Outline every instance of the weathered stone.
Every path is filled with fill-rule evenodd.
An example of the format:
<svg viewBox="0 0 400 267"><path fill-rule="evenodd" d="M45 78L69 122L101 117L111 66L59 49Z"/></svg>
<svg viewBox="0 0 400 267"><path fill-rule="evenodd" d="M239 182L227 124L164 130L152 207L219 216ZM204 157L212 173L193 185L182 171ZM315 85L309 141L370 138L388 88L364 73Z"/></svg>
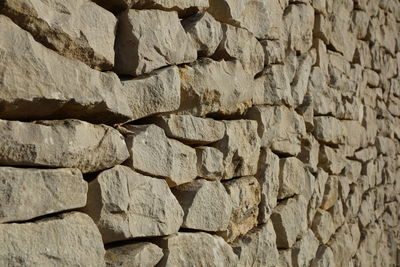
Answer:
<svg viewBox="0 0 400 267"><path fill-rule="evenodd" d="M251 231L245 236L241 237L235 241L232 245L234 252L238 255L239 259L238 266L246 266L273 267L277 266L279 258L279 254L276 245L276 235L272 223L269 219L266 223L256 228Z"/></svg>
<svg viewBox="0 0 400 267"><path fill-rule="evenodd" d="M193 64L180 68L181 76L181 105L180 110L186 113L190 113L197 116L203 116L212 113L227 115L235 113L243 113L245 109L251 105L254 88L254 81L252 75L246 72L239 61L214 61L207 58L203 58Z"/></svg>
<svg viewBox="0 0 400 267"><path fill-rule="evenodd" d="M343 169L345 166L344 154L338 149L334 149L328 146L324 145L320 147L319 160L319 165L326 171L331 174L340 174Z"/></svg>
<svg viewBox="0 0 400 267"><path fill-rule="evenodd" d="M63 0L40 1L20 0L5 0L2 5L1 13L5 14L9 17L22 28L30 32L36 40L40 40L45 46L55 50L62 55L71 58L80 60L92 67L104 70L110 70L114 64L114 48L115 31L117 20L112 14L90 1L80 0L67 1Z"/></svg>
<svg viewBox="0 0 400 267"><path fill-rule="evenodd" d="M48 170L5 167L0 167L0 205L0 223L6 222L26 220L53 213L82 207L86 205L87 184L83 179L81 172L76 169L60 169Z"/></svg>
<svg viewBox="0 0 400 267"><path fill-rule="evenodd" d="M311 227L316 236L320 241L322 244L326 244L330 239L331 235L334 233L335 229L332 217L330 213L324 210L319 209L316 213Z"/></svg>
<svg viewBox="0 0 400 267"><path fill-rule="evenodd" d="M196 117L189 115L178 115L172 114L158 117L153 120L155 124L164 129L167 136L171 138L177 139L185 143L192 144L203 144L201 145L212 143L222 139L224 135L225 129L225 124L222 122L208 118L204 118Z"/></svg>
<svg viewBox="0 0 400 267"><path fill-rule="evenodd" d="M279 157L273 153L268 149L262 147L260 155L258 171L256 176L258 180L261 187L261 201L259 207L259 219L261 223L267 223L269 218L272 213L272 210L276 207L279 188Z"/></svg>
<svg viewBox="0 0 400 267"><path fill-rule="evenodd" d="M129 133L126 138L128 149L131 156L125 164L131 168L150 175L157 176L165 178L170 186L174 186L192 181L197 177L197 157L194 149L175 140L167 138L163 130L157 126L153 125L143 125L137 126L131 125L127 127Z"/></svg>
<svg viewBox="0 0 400 267"><path fill-rule="evenodd" d="M319 242L317 238L315 237L313 232L309 229L306 233L301 239L301 240L296 243L292 249L292 251L293 265L297 267L305 266L309 266L311 262L315 257L319 246Z"/></svg>
<svg viewBox="0 0 400 267"><path fill-rule="evenodd" d="M201 179L172 188L172 190L183 209L185 214L184 217L182 227L192 229L217 232L215 231L226 231L228 226L232 212L232 202L223 185L218 181L209 181Z"/></svg>
<svg viewBox="0 0 400 267"><path fill-rule="evenodd" d="M168 267L185 266L190 262L200 266L218 267L223 266L237 266L238 258L235 254L230 246L220 237L211 235L207 233L199 232L197 233L178 233L178 234L163 238L160 242L160 246L164 249L164 256L159 265Z"/></svg>
<svg viewBox="0 0 400 267"><path fill-rule="evenodd" d="M259 41L249 32L245 29L235 27L227 24L222 24L223 34L223 38L217 50L215 55L213 57L217 59L222 59L229 60L236 59L240 61L243 67L243 69L254 76L262 70L264 66L264 52L262 47Z"/></svg>
<svg viewBox="0 0 400 267"><path fill-rule="evenodd" d="M181 101L180 94L180 79L178 67L174 66L157 70L148 75L148 76L122 81L123 86L122 89L128 103L130 109L133 114L132 119L134 120L156 114L170 112L178 110Z"/></svg>
<svg viewBox="0 0 400 267"><path fill-rule="evenodd" d="M103 125L95 125L85 122L76 120L54 121L39 121L34 123L0 120L0 164L4 165L21 166L37 166L56 167L79 168L83 173L99 171L121 163L127 159L129 155L123 138L117 131L110 127Z"/></svg>
<svg viewBox="0 0 400 267"><path fill-rule="evenodd" d="M358 39L365 39L367 33L369 22L369 17L367 13L361 10L354 10L352 14L352 20L351 29Z"/></svg>
<svg viewBox="0 0 400 267"><path fill-rule="evenodd" d="M115 69L116 73L136 76L147 73L164 66L190 62L195 60L197 55L196 50L183 28L176 12L168 12L156 10L137 10L131 9L125 11L119 15L119 23L115 47ZM168 32L164 29L163 25L168 25Z"/></svg>
<svg viewBox="0 0 400 267"><path fill-rule="evenodd" d="M281 248L279 251L279 262L278 266L283 267L291 267L293 266L292 255L292 250L290 249L282 250Z"/></svg>
<svg viewBox="0 0 400 267"><path fill-rule="evenodd" d="M305 53L311 48L313 39L314 15L314 10L311 5L307 4L290 4L285 10L283 19L284 18L286 29L288 35L288 39L289 47L294 50L298 51L301 53Z"/></svg>
<svg viewBox="0 0 400 267"><path fill-rule="evenodd" d="M261 199L260 192L261 188L256 178L251 176L235 179L228 181L223 184L227 192L231 199L232 207L232 213L227 231L226 231L219 234L228 242L233 242L238 236L244 235L258 224L257 219L259 211L258 206Z"/></svg>
<svg viewBox="0 0 400 267"><path fill-rule="evenodd" d="M368 225L375 220L374 207L376 197L375 196L372 191L368 191L363 195L360 207L360 209L357 216L359 220L361 226L365 228Z"/></svg>
<svg viewBox="0 0 400 267"><path fill-rule="evenodd" d="M265 57L264 62L264 64L268 66L269 65L273 64L282 63L285 56L285 47L283 42L279 40L261 40L260 42L263 48Z"/></svg>
<svg viewBox="0 0 400 267"><path fill-rule="evenodd" d="M193 16L186 19L182 23L184 28L186 32L192 41L196 49L199 56L209 56L213 55L220 43L223 37L223 32L221 24L213 18L210 14L206 12L207 13L199 13Z"/></svg>
<svg viewBox="0 0 400 267"><path fill-rule="evenodd" d="M340 121L345 130L345 144L348 146L353 150L355 150L361 147L365 147L367 144L367 139L365 131L365 129L361 124L361 123L357 121L353 121L345 120L344 121ZM351 156L353 155L348 155Z"/></svg>
<svg viewBox="0 0 400 267"><path fill-rule="evenodd" d="M0 50L5 51L0 62L0 119L17 119L24 120L56 118L78 118L96 122L115 123L127 121L132 116L121 90L121 84L115 74L104 73L94 70L80 62L65 58L37 43L30 34L21 29L5 16L0 15L0 35L4 38L0 38Z"/></svg>
<svg viewBox="0 0 400 267"><path fill-rule="evenodd" d="M333 117L325 116L321 116L323 117L315 117L314 120L314 136L320 141L329 144L340 144L344 142L345 134L345 129L341 122L335 118Z"/></svg>
<svg viewBox="0 0 400 267"><path fill-rule="evenodd" d="M303 139L302 142L301 151L298 155L298 158L315 173L317 170L318 165L319 149L320 146L317 140L311 135L310 135Z"/></svg>
<svg viewBox="0 0 400 267"><path fill-rule="evenodd" d="M164 254L161 248L154 244L146 242L141 242L143 243L138 243L125 245L111 248L106 251L105 259L107 266L120 266L143 267L154 267L160 261Z"/></svg>
<svg viewBox="0 0 400 267"><path fill-rule="evenodd" d="M280 159L280 163L279 182L280 186L279 190L278 199L284 199L296 195L300 194L305 187L306 174L304 166L300 160L294 157L284 158Z"/></svg>
<svg viewBox="0 0 400 267"><path fill-rule="evenodd" d="M128 3L130 2L134 5L128 6L131 7L141 9L159 9L169 11L177 11L181 15L185 15L193 13L196 13L196 11L202 11L209 7L209 0L188 0L184 1L176 0L167 0L169 1L161 0L121 0ZM115 1L122 1L120 0L112 0ZM105 1L103 0L97 0L100 1Z"/></svg>
<svg viewBox="0 0 400 267"><path fill-rule="evenodd" d="M332 250L333 254L333 258L337 266L346 266L351 258L353 257L357 250L360 239L360 231L357 224L344 224L335 234L332 240L327 244Z"/></svg>
<svg viewBox="0 0 400 267"><path fill-rule="evenodd" d="M105 243L139 237L155 236L166 235L178 232L183 219L183 212L181 207L164 180L150 177L139 174L127 167L118 165L111 169L104 171L97 176L97 178L89 183L88 203L84 209L93 219L99 228Z"/></svg>
<svg viewBox="0 0 400 267"><path fill-rule="evenodd" d="M307 203L305 199L300 195L293 198L289 198L289 199L281 203L275 208L271 217L277 237L277 247L283 249L292 247L296 240L298 236L305 232L307 228Z"/></svg>
<svg viewBox="0 0 400 267"><path fill-rule="evenodd" d="M332 251L329 246L321 245L318 249L316 256L313 260L311 264L311 267L336 267L335 262L334 256Z"/></svg>
<svg viewBox="0 0 400 267"><path fill-rule="evenodd" d="M295 112L295 111L284 106L265 106L261 107L257 106L250 109L247 114L247 117L254 120L257 120L258 124L258 133L261 138L261 147L270 147L272 151L282 154L297 155L301 150L301 137L306 135L306 127L303 118Z"/></svg>
<svg viewBox="0 0 400 267"><path fill-rule="evenodd" d="M17 224L0 224L0 266L105 266L104 257L105 252L99 231L91 219L85 214L76 212L68 213L31 223Z"/></svg>
<svg viewBox="0 0 400 267"><path fill-rule="evenodd" d="M371 160L377 157L377 150L375 146L370 146L357 151L354 154L354 158L362 162L366 162Z"/></svg>
<svg viewBox="0 0 400 267"><path fill-rule="evenodd" d="M255 175L257 171L257 167L260 150L260 139L257 134L257 122L250 120L234 120L230 121L224 121L226 128L225 134L222 140L221 140L212 145L224 153L224 163L225 169L223 177L225 179L229 179L235 177Z"/></svg>
<svg viewBox="0 0 400 267"><path fill-rule="evenodd" d="M293 100L296 107L302 104L305 96L307 92L308 88L309 79L311 68L315 61L315 50L312 51L299 57L299 64L296 71L291 84L291 91Z"/></svg>
<svg viewBox="0 0 400 267"><path fill-rule="evenodd" d="M396 151L398 151L396 144L393 140L387 137L379 136L376 138L376 142L375 144L377 148L378 153L381 154L389 156L392 156L396 154Z"/></svg>
<svg viewBox="0 0 400 267"><path fill-rule="evenodd" d="M218 180L222 177L224 172L223 153L219 150L213 147L208 147L205 146L196 148L197 160L197 168L198 176L210 180Z"/></svg>
<svg viewBox="0 0 400 267"><path fill-rule="evenodd" d="M336 202L339 196L338 187L338 176L329 176L325 186L324 194L320 208L324 210L327 210L333 206Z"/></svg>

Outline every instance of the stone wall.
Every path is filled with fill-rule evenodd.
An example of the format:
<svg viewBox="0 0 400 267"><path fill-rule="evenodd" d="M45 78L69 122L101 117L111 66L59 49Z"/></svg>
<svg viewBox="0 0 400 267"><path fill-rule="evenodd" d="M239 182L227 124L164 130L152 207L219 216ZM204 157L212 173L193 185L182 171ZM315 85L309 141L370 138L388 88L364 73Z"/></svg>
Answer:
<svg viewBox="0 0 400 267"><path fill-rule="evenodd" d="M0 9L0 266L237 266L241 267L304 266L400 266L400 2L396 0L17 0L1 0Z"/></svg>

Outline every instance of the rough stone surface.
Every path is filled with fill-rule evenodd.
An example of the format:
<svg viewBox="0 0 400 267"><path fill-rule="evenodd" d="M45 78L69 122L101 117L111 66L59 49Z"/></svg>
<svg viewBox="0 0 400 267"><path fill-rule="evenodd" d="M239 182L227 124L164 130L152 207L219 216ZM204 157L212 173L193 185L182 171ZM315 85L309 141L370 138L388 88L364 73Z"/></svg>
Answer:
<svg viewBox="0 0 400 267"><path fill-rule="evenodd" d="M123 74L136 76L147 73L164 66L190 62L196 60L196 49L192 46L189 38L186 34L180 22L176 12L168 12L156 10L137 10L131 9L125 11L119 15L119 20L118 33L115 46L116 50L115 63L115 71L119 74ZM164 30L163 25L168 25L168 31ZM173 48L180 47L180 49Z"/></svg>
<svg viewBox="0 0 400 267"><path fill-rule="evenodd" d="M278 199L284 199L296 195L300 194L305 187L306 179L306 174L302 162L298 159L294 157L291 157L280 159L279 164L280 165L279 170L279 182L280 186L278 194Z"/></svg>
<svg viewBox="0 0 400 267"><path fill-rule="evenodd" d="M87 184L83 179L81 172L76 169L53 169L46 170L23 168L0 167L0 205L0 223L6 222L27 220L44 215L53 213L82 207L86 205L86 196L88 188Z"/></svg>
<svg viewBox="0 0 400 267"><path fill-rule="evenodd" d="M195 180L197 173L197 160L196 151L192 148L172 139L167 138L163 130L155 125L148 125L134 126L127 126L129 133L126 138L128 149L131 156L125 164L131 168L150 175L157 176L165 178L170 186L174 186Z"/></svg>
<svg viewBox="0 0 400 267"><path fill-rule="evenodd" d="M101 236L96 226L90 218L84 214L75 212L64 214L54 217L33 222L20 224L0 224L0 236L1 242L0 257L0 265L5 266L105 266L104 257L105 251L102 243Z"/></svg>
<svg viewBox="0 0 400 267"><path fill-rule="evenodd" d="M127 159L129 155L127 148L122 136L113 128L103 125L95 125L85 122L76 120L54 121L41 121L34 123L0 120L0 165L29 166L58 167L76 168L80 169L83 173L99 171L121 163Z"/></svg>
<svg viewBox="0 0 400 267"><path fill-rule="evenodd" d="M124 166L120 165L99 174L95 180L91 181L89 185L88 202L84 210L91 216L99 228L105 243L138 237L157 236L172 234L177 232L182 223L183 213L182 209L174 196L171 192L166 182L163 180L142 175Z"/></svg>
<svg viewBox="0 0 400 267"><path fill-rule="evenodd" d="M21 29L5 16L0 15L0 35L4 37L0 41L0 51L5 51L1 53L0 70L0 119L17 119L26 120L31 119L78 118L96 122L116 123L128 120L132 115L124 98L121 89L121 84L115 74L104 73L94 70L82 63L65 58L37 43L30 34Z"/></svg>
<svg viewBox="0 0 400 267"><path fill-rule="evenodd" d="M105 259L107 266L120 266L143 267L154 267L160 261L164 254L161 248L154 244L146 242L130 244L112 248L106 251Z"/></svg>
<svg viewBox="0 0 400 267"><path fill-rule="evenodd" d="M201 179L172 188L172 191L176 197L183 209L185 214L183 220L182 227L192 229L216 232L217 231L223 231L227 230L230 220L232 212L232 201L222 184L218 181L209 181Z"/></svg>
<svg viewBox="0 0 400 267"><path fill-rule="evenodd" d="M197 163L197 168L198 176L210 180L217 180L221 178L224 171L223 154L218 148L202 146L204 147L196 147Z"/></svg>

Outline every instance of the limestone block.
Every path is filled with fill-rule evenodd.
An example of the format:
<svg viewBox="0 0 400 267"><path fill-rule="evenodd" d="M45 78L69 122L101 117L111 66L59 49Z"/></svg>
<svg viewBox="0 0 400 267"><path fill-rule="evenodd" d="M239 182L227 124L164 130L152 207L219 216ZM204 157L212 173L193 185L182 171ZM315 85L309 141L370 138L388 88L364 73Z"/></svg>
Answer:
<svg viewBox="0 0 400 267"><path fill-rule="evenodd" d="M293 265L298 267L303 266L309 266L311 262L315 257L319 246L319 242L312 231L309 229L304 235L301 239L301 240L296 243L292 249L292 251Z"/></svg>
<svg viewBox="0 0 400 267"><path fill-rule="evenodd" d="M327 116L323 116L321 117L314 117L314 136L320 141L329 144L343 144L345 137L345 129L340 120L333 117Z"/></svg>
<svg viewBox="0 0 400 267"><path fill-rule="evenodd" d="M222 184L218 181L210 181L199 179L189 183L187 183L173 188L172 191L182 207L185 213L182 227L185 228L214 232L227 230L232 212L232 202L230 197Z"/></svg>
<svg viewBox="0 0 400 267"><path fill-rule="evenodd" d="M304 166L300 160L294 157L284 158L280 159L279 164L280 165L279 170L279 182L280 186L278 195L278 199L283 199L297 195L301 193L305 189L306 175L305 171Z"/></svg>
<svg viewBox="0 0 400 267"><path fill-rule="evenodd" d="M333 259L337 266L346 266L350 260L355 254L357 250L360 239L360 231L357 224L344 224L335 234L334 238L327 244L331 249L333 253Z"/></svg>
<svg viewBox="0 0 400 267"><path fill-rule="evenodd" d="M163 130L157 126L153 125L141 125L137 126L131 125L126 126L129 132L126 138L128 149L131 156L125 164L131 168L147 174L165 178L170 186L174 186L192 181L197 177L197 160L196 151L192 148L172 139L167 138Z"/></svg>
<svg viewBox="0 0 400 267"><path fill-rule="evenodd" d="M334 264L335 261L333 253L329 246L323 245L321 245L318 249L316 256L313 260L311 264L311 267L336 267L335 262Z"/></svg>
<svg viewBox="0 0 400 267"><path fill-rule="evenodd" d="M315 55L315 50L311 50L311 51L303 55L298 58L298 66L297 68L291 84L291 89L292 97L294 101L294 105L297 106L303 104L304 98L308 90L309 77L310 75L312 65L315 63L316 53Z"/></svg>
<svg viewBox="0 0 400 267"><path fill-rule="evenodd" d="M121 163L127 159L129 155L127 148L122 136L114 129L108 126L102 125L95 125L85 122L76 120L52 121L40 121L33 123L25 122L0 120L0 164L4 165L25 166L32 166L78 168L84 173L99 171Z"/></svg>
<svg viewBox="0 0 400 267"><path fill-rule="evenodd" d="M197 161L197 168L198 176L210 180L218 180L222 177L224 172L223 153L219 150L213 147L202 146L196 148Z"/></svg>
<svg viewBox="0 0 400 267"><path fill-rule="evenodd" d="M158 236L171 234L178 232L183 219L183 212L181 207L164 180L150 177L142 175L124 166L118 165L111 169L104 171L97 176L97 178L89 183L88 204L83 210L90 215L97 225L102 235L104 243L129 239L139 237Z"/></svg>
<svg viewBox="0 0 400 267"><path fill-rule="evenodd" d="M346 163L344 157L345 156L343 152L339 149L335 149L328 146L322 146L320 147L319 160L319 165L326 171L330 174L340 174L343 169L344 168Z"/></svg>
<svg viewBox="0 0 400 267"><path fill-rule="evenodd" d="M64 214L33 222L18 224L0 224L0 235L1 239L0 246L0 266L105 266L104 257L105 252L100 233L90 217L82 213L74 212Z"/></svg>
<svg viewBox="0 0 400 267"><path fill-rule="evenodd" d="M99 123L117 123L127 121L132 115L121 89L121 84L116 74L104 73L92 69L83 63L66 58L36 42L31 35L17 26L7 17L0 15L0 35L4 38L0 38L0 50L5 51L0 62L0 118L5 119L31 120L36 119L77 118Z"/></svg>
<svg viewBox="0 0 400 267"><path fill-rule="evenodd" d="M334 233L335 229L333 222L333 219L330 213L324 210L320 209L316 212L311 228L318 239L319 239L322 244L326 244L330 239L331 235Z"/></svg>
<svg viewBox="0 0 400 267"><path fill-rule="evenodd" d="M387 137L379 136L376 138L376 142L375 144L377 148L378 154L381 154L389 156L394 156L398 150L398 146L396 146L396 143L391 139Z"/></svg>
<svg viewBox="0 0 400 267"><path fill-rule="evenodd" d="M319 149L320 146L318 141L311 135L310 135L303 139L302 142L301 151L298 155L298 158L315 173L317 170L318 165Z"/></svg>
<svg viewBox="0 0 400 267"><path fill-rule="evenodd" d="M260 42L263 48L265 57L264 62L264 64L268 66L268 65L282 63L285 56L285 45L283 41L277 40L261 40Z"/></svg>
<svg viewBox="0 0 400 267"><path fill-rule="evenodd" d="M335 204L338 199L339 195L338 181L339 177L337 176L329 176L329 177L326 183L323 197L322 202L320 206L320 208L324 210L328 210L330 208Z"/></svg>
<svg viewBox="0 0 400 267"><path fill-rule="evenodd" d="M143 267L154 267L160 261L164 254L161 248L154 244L146 242L140 242L111 248L106 250L105 259L107 266L120 266Z"/></svg>
<svg viewBox="0 0 400 267"><path fill-rule="evenodd" d="M115 49L115 73L137 76L147 73L164 66L191 62L195 60L197 56L196 50L183 28L176 12L170 12L155 10L137 10L131 9L125 11L119 15L119 23L116 40ZM165 30L164 25L168 25L168 30Z"/></svg>

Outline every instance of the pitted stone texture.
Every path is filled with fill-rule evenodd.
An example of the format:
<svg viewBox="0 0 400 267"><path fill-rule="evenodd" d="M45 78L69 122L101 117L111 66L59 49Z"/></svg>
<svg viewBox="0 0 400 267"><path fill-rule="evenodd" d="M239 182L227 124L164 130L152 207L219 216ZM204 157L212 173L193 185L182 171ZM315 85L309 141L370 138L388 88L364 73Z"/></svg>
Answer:
<svg viewBox="0 0 400 267"><path fill-rule="evenodd" d="M223 37L223 33L221 24L212 17L209 13L205 12L206 13L199 13L182 21L183 26L186 32L192 41L197 51L198 56L209 56L213 55L220 43Z"/></svg>
<svg viewBox="0 0 400 267"><path fill-rule="evenodd" d="M251 176L231 180L226 182L223 184L231 199L232 205L232 213L227 231L220 233L227 242L233 242L238 236L244 235L258 224L257 219L259 211L258 206L261 199L260 192L261 188L256 178Z"/></svg>
<svg viewBox="0 0 400 267"><path fill-rule="evenodd" d="M82 207L86 205L86 197L88 188L87 184L83 179L81 172L77 169L61 169L47 170L23 168L0 167L0 205L0 223L27 220L37 217L53 213Z"/></svg>
<svg viewBox="0 0 400 267"><path fill-rule="evenodd" d="M262 47L259 41L249 32L245 29L235 27L227 24L222 24L223 34L223 38L217 50L215 55L213 57L217 59L222 59L229 60L236 59L240 61L245 71L246 71L254 76L262 70L264 66L264 52Z"/></svg>
<svg viewBox="0 0 400 267"><path fill-rule="evenodd" d="M105 266L104 257L105 252L99 231L89 216L81 213L73 212L29 223L19 224L0 224L0 266Z"/></svg>
<svg viewBox="0 0 400 267"><path fill-rule="evenodd" d="M95 122L112 123L124 122L132 116L121 90L121 84L116 74L103 73L92 69L83 63L66 58L46 48L35 41L31 35L17 26L7 17L0 15L0 36L0 50L5 51L0 62L0 118L7 119L31 120L36 119L77 118Z"/></svg>
<svg viewBox="0 0 400 267"><path fill-rule="evenodd" d="M258 171L256 175L257 178L261 187L261 199L259 207L259 221L262 223L266 223L272 213L272 210L276 207L277 203L278 194L279 188L279 157L273 153L268 149L262 147L260 155Z"/></svg>
<svg viewBox="0 0 400 267"><path fill-rule="evenodd" d="M271 221L269 219L267 223L260 226L256 228L251 231L245 236L241 237L235 241L232 245L234 252L238 255L239 259L238 266L270 267L274 267L278 265L279 254L276 245L276 235Z"/></svg>
<svg viewBox="0 0 400 267"><path fill-rule="evenodd" d="M280 159L279 164L280 165L279 170L279 182L280 186L278 195L278 199L283 199L297 195L304 192L301 191L305 189L306 175L305 169L303 163L298 159L294 157L289 157L287 158Z"/></svg>
<svg viewBox="0 0 400 267"><path fill-rule="evenodd" d="M146 267L154 267L161 259L164 255L162 249L156 245L151 243L145 242L139 242L141 243L130 244L111 248L106 250L105 259L107 266Z"/></svg>
<svg viewBox="0 0 400 267"><path fill-rule="evenodd" d="M232 202L223 185L218 181L210 181L199 179L189 183L187 183L173 188L172 191L178 200L183 209L185 214L184 217L182 227L192 229L215 232L218 231L223 231L227 230L232 212Z"/></svg>
<svg viewBox="0 0 400 267"><path fill-rule="evenodd" d="M187 66L180 68L181 78L181 105L180 110L185 113L189 113L196 116L203 116L212 113L224 115L239 113L243 113L247 107L251 106L254 93L253 94L255 84L252 75L246 72L239 61L214 61L207 58L203 58L196 62Z"/></svg>
<svg viewBox="0 0 400 267"><path fill-rule="evenodd" d="M247 115L248 118L257 120L258 124L258 133L261 138L261 147L270 147L272 151L283 154L296 155L301 151L301 138L306 135L306 127L303 118L295 112L295 111L284 106L265 106L261 107L257 106L250 109Z"/></svg>
<svg viewBox="0 0 400 267"><path fill-rule="evenodd" d="M119 15L119 24L117 34L115 47L116 51L115 68L116 73L137 76L147 73L164 66L191 62L195 60L197 56L196 50L183 28L176 12L170 12L155 10L137 10L131 9L125 11ZM164 25L168 25L168 30L164 30Z"/></svg>
<svg viewBox="0 0 400 267"><path fill-rule="evenodd" d="M345 136L346 130L342 123L337 119L333 117L325 116L320 117L314 117L314 136L320 141L329 144L340 144L344 143Z"/></svg>
<svg viewBox="0 0 400 267"><path fill-rule="evenodd" d="M215 142L222 139L224 135L225 129L225 124L222 122L208 118L202 118L189 115L178 115L172 114L159 117L153 119L154 123L160 127L163 128L167 136L171 138L177 139L185 143L192 144L198 144L203 145Z"/></svg>
<svg viewBox="0 0 400 267"><path fill-rule="evenodd" d="M260 150L260 139L257 134L257 122L249 120L234 120L230 121L224 121L226 128L225 134L222 140L212 145L224 153L224 163L225 169L223 179L230 179L234 177L247 176L255 175L257 171L257 167Z"/></svg>
<svg viewBox="0 0 400 267"><path fill-rule="evenodd" d="M1 12L5 14L21 27L31 33L35 39L40 41L44 45L69 58L81 60L89 66L103 70L111 70L114 64L114 43L117 20L114 15L90 1L84 0L74 0L70 1L60 0L40 1L24 0L6 0L3 3Z"/></svg>
<svg viewBox="0 0 400 267"><path fill-rule="evenodd" d="M211 235L207 233L199 232L197 233L180 233L163 238L160 242L160 246L164 249L164 256L159 265L168 267L187 266L188 263L195 263L199 266L220 267L237 266L238 258L229 245L220 237Z"/></svg>
<svg viewBox="0 0 400 267"><path fill-rule="evenodd" d="M192 181L197 177L197 157L194 149L175 140L167 138L163 130L157 126L153 125L142 125L138 126L130 125L126 127L130 133L126 136L126 142L131 156L125 164L135 170L151 175L165 178L170 186L174 186Z"/></svg>
<svg viewBox="0 0 400 267"><path fill-rule="evenodd" d="M219 180L222 176L224 172L223 154L218 148L202 146L196 148L197 160L197 168L198 176L210 180Z"/></svg>
<svg viewBox="0 0 400 267"><path fill-rule="evenodd" d="M134 120L156 114L177 111L180 105L180 79L178 67L174 66L157 70L146 76L134 79L121 81L123 85L122 90L126 98L129 107L133 115L132 118Z"/></svg>
<svg viewBox="0 0 400 267"><path fill-rule="evenodd" d="M139 174L127 167L119 165L111 169L104 171L97 176L97 178L89 183L88 204L83 210L90 215L98 226L103 238L104 243L129 239L137 237L159 236L177 233L182 223L183 212L181 207L164 180L150 177Z"/></svg>
<svg viewBox="0 0 400 267"><path fill-rule="evenodd" d="M85 122L76 120L54 121L41 121L34 123L0 120L0 164L4 165L21 166L65 167L70 168L78 168L84 173L99 171L121 163L127 159L129 155L127 148L122 136L113 128L103 125L95 125Z"/></svg>

